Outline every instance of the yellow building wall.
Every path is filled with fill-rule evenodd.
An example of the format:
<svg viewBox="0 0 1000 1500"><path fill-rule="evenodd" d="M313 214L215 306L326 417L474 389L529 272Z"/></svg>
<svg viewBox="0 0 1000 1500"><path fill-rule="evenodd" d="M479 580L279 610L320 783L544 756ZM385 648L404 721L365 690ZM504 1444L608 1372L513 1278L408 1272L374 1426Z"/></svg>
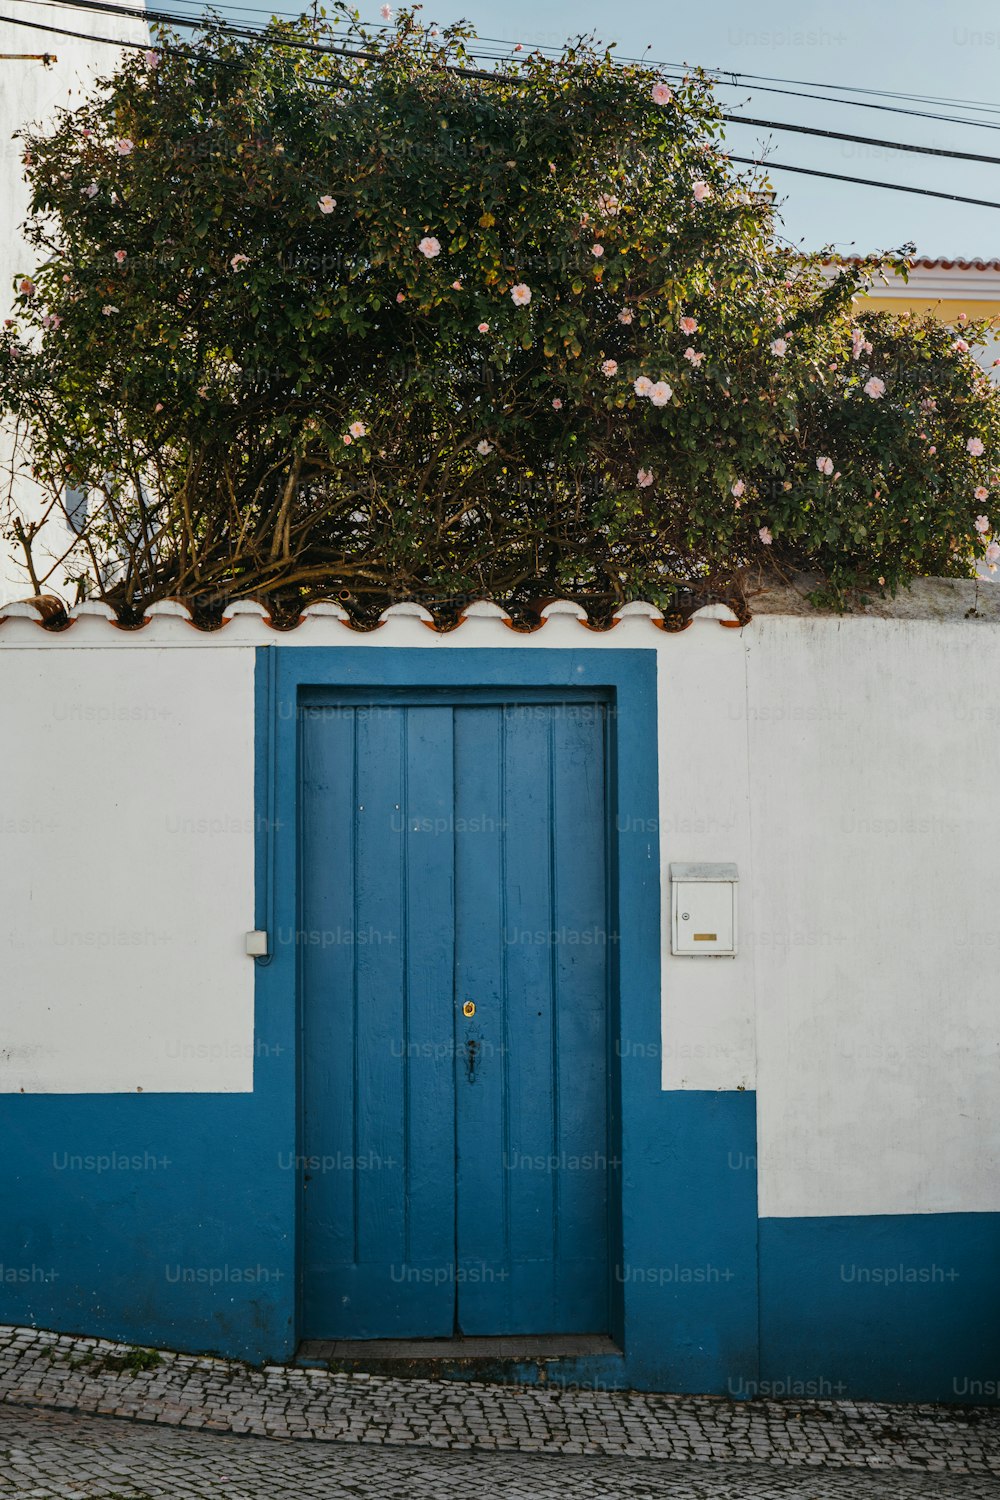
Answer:
<svg viewBox="0 0 1000 1500"><path fill-rule="evenodd" d="M862 307L900 315L908 310L917 313L932 313L945 323L957 323L959 314L964 312L970 320L984 318L1000 318L1000 299L982 299L938 298L915 295L911 298L907 296L882 297L874 293L857 299Z"/></svg>

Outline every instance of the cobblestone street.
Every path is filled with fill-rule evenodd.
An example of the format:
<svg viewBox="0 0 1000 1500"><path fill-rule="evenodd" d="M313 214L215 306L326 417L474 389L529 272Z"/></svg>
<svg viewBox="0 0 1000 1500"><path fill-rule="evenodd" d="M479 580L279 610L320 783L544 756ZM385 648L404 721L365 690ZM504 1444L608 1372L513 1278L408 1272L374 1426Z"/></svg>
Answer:
<svg viewBox="0 0 1000 1500"><path fill-rule="evenodd" d="M637 1500L661 1496L676 1500L730 1500L786 1497L790 1500L994 1500L1000 1489L993 1476L964 1477L774 1465L766 1463L701 1463L644 1459L443 1452L420 1447L407 1448L294 1442L171 1429L113 1419L88 1418L69 1413L0 1407L0 1495L15 1494L50 1500L184 1496L218 1496L233 1500L311 1500L315 1497L356 1497L360 1500L434 1500L460 1496L464 1500L543 1500L570 1495L576 1500Z"/></svg>
<svg viewBox="0 0 1000 1500"><path fill-rule="evenodd" d="M994 1410L806 1400L735 1402L714 1399L359 1376L283 1367L255 1370L222 1360L167 1354L144 1370L142 1354L111 1343L19 1329L0 1329L0 1494L133 1500L170 1495L246 1497L379 1496L547 1497L571 1492L580 1500L665 1496L694 1500L737 1496L832 1500L934 1497L979 1500L1000 1496L1000 1414Z"/></svg>

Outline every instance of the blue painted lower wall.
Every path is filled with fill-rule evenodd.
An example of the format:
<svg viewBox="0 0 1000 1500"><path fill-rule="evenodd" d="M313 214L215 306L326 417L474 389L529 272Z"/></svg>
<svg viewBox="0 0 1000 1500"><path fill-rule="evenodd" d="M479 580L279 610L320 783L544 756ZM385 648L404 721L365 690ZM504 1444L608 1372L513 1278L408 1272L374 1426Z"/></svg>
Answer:
<svg viewBox="0 0 1000 1500"><path fill-rule="evenodd" d="M838 1396L876 1397L889 1400L996 1404L1000 1387L1000 1214L939 1214L763 1219L760 1224L761 1389Z"/></svg>
<svg viewBox="0 0 1000 1500"><path fill-rule="evenodd" d="M755 1099L751 1093L661 1093L651 1072L635 1078L623 1149L623 1243L616 1275L624 1309L625 1353L623 1360L575 1361L562 1372L567 1382L749 1397L759 1393L995 1404L1000 1380L1000 1214L953 1214L756 1220ZM256 1094L227 1096L8 1096L0 1100L0 1320L260 1361L288 1359L295 1350L294 1126L270 1075L281 1059L262 1068Z"/></svg>
<svg viewBox="0 0 1000 1500"><path fill-rule="evenodd" d="M214 1352L255 1362L288 1357L294 1350L294 1171L280 1169L279 1150L286 1148L264 1094L228 1096L174 1095L5 1096L0 1102L0 1268L0 1320L200 1352Z"/></svg>

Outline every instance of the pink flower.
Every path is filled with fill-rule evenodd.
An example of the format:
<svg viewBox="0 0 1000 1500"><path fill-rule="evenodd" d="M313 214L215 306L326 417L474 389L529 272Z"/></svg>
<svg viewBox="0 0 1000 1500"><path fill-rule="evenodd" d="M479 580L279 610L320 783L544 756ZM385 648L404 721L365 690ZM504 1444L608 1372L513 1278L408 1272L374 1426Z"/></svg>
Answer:
<svg viewBox="0 0 1000 1500"><path fill-rule="evenodd" d="M651 91L652 101L658 105L664 106L672 102L673 98L673 94L671 90L665 83L660 82L653 85Z"/></svg>
<svg viewBox="0 0 1000 1500"><path fill-rule="evenodd" d="M157 414L165 408L162 402L157 402L154 408L154 413Z"/></svg>
<svg viewBox="0 0 1000 1500"><path fill-rule="evenodd" d="M518 283L511 288L511 296L512 300L516 306L525 306L530 303L532 294L530 288L524 283Z"/></svg>
<svg viewBox="0 0 1000 1500"><path fill-rule="evenodd" d="M348 446L353 443L353 439L349 432L343 435L342 441L344 445Z"/></svg>
<svg viewBox="0 0 1000 1500"><path fill-rule="evenodd" d="M696 351L694 348L689 346L684 352L684 356L693 366L698 367L703 361L705 356L703 352Z"/></svg>
<svg viewBox="0 0 1000 1500"><path fill-rule="evenodd" d="M452 289L458 291L462 290L462 283L460 279L456 279L452 284Z"/></svg>
<svg viewBox="0 0 1000 1500"><path fill-rule="evenodd" d="M759 529L758 533L761 543L765 546L771 546L773 539L772 534L766 525Z"/></svg>
<svg viewBox="0 0 1000 1500"><path fill-rule="evenodd" d="M116 314L121 310L117 307L111 304L102 306L102 314L105 316L110 316Z"/></svg>
<svg viewBox="0 0 1000 1500"><path fill-rule="evenodd" d="M935 445L930 445L927 451L929 455L936 455L937 450Z"/></svg>
<svg viewBox="0 0 1000 1500"><path fill-rule="evenodd" d="M231 257L230 264L232 271L238 270L241 266L249 263L249 257L242 253L236 253Z"/></svg>
<svg viewBox="0 0 1000 1500"><path fill-rule="evenodd" d="M679 326L681 331L686 335L693 335L698 329L698 324L695 318L690 316L686 316L681 318Z"/></svg>
<svg viewBox="0 0 1000 1500"><path fill-rule="evenodd" d="M787 343L784 338L778 337L771 342L770 346L770 350L776 357L783 357L787 351Z"/></svg>
<svg viewBox="0 0 1000 1500"><path fill-rule="evenodd" d="M430 259L437 257L441 251L441 246L439 240L433 236L426 236L420 240L417 248L424 257Z"/></svg>
<svg viewBox="0 0 1000 1500"><path fill-rule="evenodd" d="M82 194L89 198L93 198L97 193L99 189L97 184L92 181L89 185L82 189Z"/></svg>
<svg viewBox="0 0 1000 1500"><path fill-rule="evenodd" d="M523 51L523 44L519 43L514 45L513 51L518 52Z"/></svg>
<svg viewBox="0 0 1000 1500"><path fill-rule="evenodd" d="M609 358L603 361L600 368L602 373L607 377L614 376L618 370L618 364L616 360Z"/></svg>
<svg viewBox="0 0 1000 1500"><path fill-rule="evenodd" d="M969 454L973 456L981 456L984 452L984 445L982 441L979 437L971 437L966 442L966 449Z"/></svg>
<svg viewBox="0 0 1000 1500"><path fill-rule="evenodd" d="M117 141L116 148L118 156L127 156L133 151L134 145L133 141L128 138L121 138Z"/></svg>
<svg viewBox="0 0 1000 1500"><path fill-rule="evenodd" d="M480 322L478 325L478 331L482 334L489 332L490 326L488 322Z"/></svg>
<svg viewBox="0 0 1000 1500"><path fill-rule="evenodd" d="M591 251L592 255L596 258L601 258L605 254L603 245L599 243L592 244Z"/></svg>
<svg viewBox="0 0 1000 1500"><path fill-rule="evenodd" d="M396 302L399 304L403 303L406 300L405 295L402 291L398 291L396 295Z"/></svg>
<svg viewBox="0 0 1000 1500"><path fill-rule="evenodd" d="M832 459L824 456L816 457L816 467L821 474L829 476L833 473L834 467Z"/></svg>
<svg viewBox="0 0 1000 1500"><path fill-rule="evenodd" d="M865 384L863 388L865 394L872 399L880 399L883 395L885 391L885 383L877 377L871 377Z"/></svg>
<svg viewBox="0 0 1000 1500"><path fill-rule="evenodd" d="M958 314L958 322L961 324L965 324L968 319L968 315L963 311Z"/></svg>
<svg viewBox="0 0 1000 1500"><path fill-rule="evenodd" d="M937 404L935 399L931 397L924 397L920 403L920 409L922 412L929 413L937 410Z"/></svg>
<svg viewBox="0 0 1000 1500"><path fill-rule="evenodd" d="M987 562L995 564L1000 557L1000 544L995 541L991 541L985 550L984 556Z"/></svg>
<svg viewBox="0 0 1000 1500"><path fill-rule="evenodd" d="M477 451L480 455L485 457L492 451L493 445L484 438L477 443Z"/></svg>
<svg viewBox="0 0 1000 1500"><path fill-rule="evenodd" d="M965 353L963 352L968 352L969 348L967 341L961 338L957 338L953 342L951 346L954 351Z"/></svg>
<svg viewBox="0 0 1000 1500"><path fill-rule="evenodd" d="M855 361L859 359L864 348L865 342L864 336L861 330L855 328L851 330L852 352L852 356Z"/></svg>
<svg viewBox="0 0 1000 1500"><path fill-rule="evenodd" d="M631 310L626 308L618 313L618 321L625 325L630 325L633 320L633 314Z"/></svg>
<svg viewBox="0 0 1000 1500"><path fill-rule="evenodd" d="M616 217L620 210L620 201L614 194L600 193L596 201L597 210L604 217Z"/></svg>
<svg viewBox="0 0 1000 1500"><path fill-rule="evenodd" d="M114 252L114 259L118 265L123 264L127 257L127 251L120 249Z"/></svg>
<svg viewBox="0 0 1000 1500"><path fill-rule="evenodd" d="M34 296L36 291L35 283L29 278L22 278L18 284L18 292L23 295L30 297Z"/></svg>
<svg viewBox="0 0 1000 1500"><path fill-rule="evenodd" d="M336 201L331 195L323 195L318 200L318 207L323 214L328 214L332 213L336 206Z"/></svg>
<svg viewBox="0 0 1000 1500"><path fill-rule="evenodd" d="M58 315L49 313L42 317L42 325L48 328L57 329L60 325L62 320Z"/></svg>
<svg viewBox="0 0 1000 1500"><path fill-rule="evenodd" d="M387 22L391 19L393 13L391 5L383 4L380 9L380 14L383 20Z"/></svg>
<svg viewBox="0 0 1000 1500"><path fill-rule="evenodd" d="M552 405L553 409L557 411L562 409L563 403L561 399L557 397L552 400Z"/></svg>
<svg viewBox="0 0 1000 1500"><path fill-rule="evenodd" d="M711 196L711 188L705 181L696 181L693 185L693 196L696 203L701 204Z"/></svg>
<svg viewBox="0 0 1000 1500"><path fill-rule="evenodd" d="M151 49L144 50L144 59L147 69L154 70L159 67L160 61L160 57L158 52Z"/></svg>
<svg viewBox="0 0 1000 1500"><path fill-rule="evenodd" d="M974 491L974 497L977 501L982 502L988 499L989 492L986 486L978 486Z"/></svg>
<svg viewBox="0 0 1000 1500"><path fill-rule="evenodd" d="M640 467L637 473L637 483L640 488L650 487L654 480L654 475L652 471Z"/></svg>
<svg viewBox="0 0 1000 1500"><path fill-rule="evenodd" d="M742 479L738 479L731 487L731 493L734 498L739 499L745 494L745 483Z"/></svg>
<svg viewBox="0 0 1000 1500"><path fill-rule="evenodd" d="M976 517L974 524L976 532L984 534L991 530L991 526L989 518L984 514Z"/></svg>
<svg viewBox="0 0 1000 1500"><path fill-rule="evenodd" d="M652 385L648 393L649 400L655 407L664 407L670 400L673 393L672 389L667 382L661 380Z"/></svg>
<svg viewBox="0 0 1000 1500"><path fill-rule="evenodd" d="M648 397L652 389L653 383L646 375L641 375L634 381L633 388L636 394L641 397Z"/></svg>
<svg viewBox="0 0 1000 1500"><path fill-rule="evenodd" d="M349 433L353 438L358 439L364 437L367 433L366 425L359 420L351 424L349 428Z"/></svg>

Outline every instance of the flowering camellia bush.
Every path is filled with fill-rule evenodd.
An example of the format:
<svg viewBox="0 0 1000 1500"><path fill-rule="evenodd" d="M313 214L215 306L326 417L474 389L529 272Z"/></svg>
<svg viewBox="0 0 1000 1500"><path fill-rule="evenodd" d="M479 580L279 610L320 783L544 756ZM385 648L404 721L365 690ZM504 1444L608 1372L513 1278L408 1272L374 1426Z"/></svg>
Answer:
<svg viewBox="0 0 1000 1500"><path fill-rule="evenodd" d="M557 59L518 53L495 74L472 65L467 27L424 28L413 10L371 35L345 9L330 23L273 23L263 36L239 41L211 22L193 46L164 35L157 49L131 54L92 100L60 116L49 134L24 137L38 267L17 280L15 314L0 344L0 398L55 512L73 495L76 536L66 565L83 593L105 598L129 615L160 596L181 595L207 614L232 596L265 594L286 611L319 594L343 596L362 617L401 597L449 606L486 595L519 609L556 594L580 598L599 617L624 600L739 600L747 569L814 570L836 597L858 587L896 587L917 573L966 574L1000 554L992 538L1000 463L1000 402L968 350L982 332L859 312L853 296L879 269L875 262L834 268L777 242L768 194L726 160L718 108L703 76L670 87L658 73L579 43ZM49 522L11 513L34 588L45 587Z"/></svg>

